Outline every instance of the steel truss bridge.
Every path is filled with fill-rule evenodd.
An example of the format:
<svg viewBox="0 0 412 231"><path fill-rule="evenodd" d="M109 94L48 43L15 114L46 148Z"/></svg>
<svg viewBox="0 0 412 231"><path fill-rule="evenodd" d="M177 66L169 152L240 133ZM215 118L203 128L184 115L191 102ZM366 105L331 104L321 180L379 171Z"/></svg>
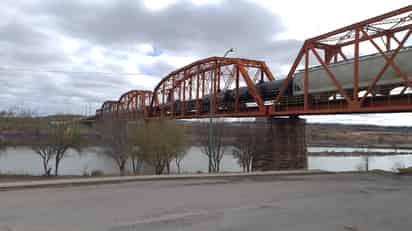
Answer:
<svg viewBox="0 0 412 231"><path fill-rule="evenodd" d="M104 102L101 108L96 111L96 119L107 118L132 120L140 118L148 119L153 118L188 118L221 117L259 117L334 114L405 112L412 112L412 83L411 79L412 56L407 56L412 49L408 47L408 40L412 32L412 4L403 8L350 25L306 40L301 48L286 77L279 79L272 74L265 62L255 60L236 58L212 57L197 61L172 72L162 79L152 91L132 90L122 95L119 100Z"/></svg>

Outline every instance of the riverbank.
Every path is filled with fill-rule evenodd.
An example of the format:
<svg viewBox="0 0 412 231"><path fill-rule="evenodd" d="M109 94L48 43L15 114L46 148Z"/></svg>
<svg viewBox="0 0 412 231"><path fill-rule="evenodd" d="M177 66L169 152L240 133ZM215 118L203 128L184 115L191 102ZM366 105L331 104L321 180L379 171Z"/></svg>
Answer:
<svg viewBox="0 0 412 231"><path fill-rule="evenodd" d="M401 149L412 149L412 127L377 126L373 125L361 125L339 124L320 124L314 123L312 124L308 123L306 127L306 132L307 142L309 146L331 147L376 148Z"/></svg>

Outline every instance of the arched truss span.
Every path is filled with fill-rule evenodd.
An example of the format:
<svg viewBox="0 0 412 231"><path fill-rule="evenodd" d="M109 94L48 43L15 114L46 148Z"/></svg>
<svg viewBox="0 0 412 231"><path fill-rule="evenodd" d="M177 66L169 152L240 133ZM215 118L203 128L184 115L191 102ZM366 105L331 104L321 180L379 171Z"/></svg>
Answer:
<svg viewBox="0 0 412 231"><path fill-rule="evenodd" d="M117 101L109 100L111 101L106 101L103 103L101 108L96 111L96 116L99 117L111 117L116 113L117 113L119 106L119 102Z"/></svg>
<svg viewBox="0 0 412 231"><path fill-rule="evenodd" d="M104 102L101 108L96 111L97 116L101 115L106 116L110 115L112 117L127 119L133 119L145 116L148 110L148 106L151 100L152 95L151 91L143 90L132 90L125 93L120 97L118 101L108 101Z"/></svg>
<svg viewBox="0 0 412 231"><path fill-rule="evenodd" d="M260 82L275 80L275 79L264 61L236 58L210 57L193 63L174 71L161 80L155 88L153 92L153 97L149 109L150 109L149 116L154 117L165 117L182 118L195 116L200 117L208 115L210 111L216 116L230 115L231 114L239 116L239 114L249 115L256 114L265 114L264 101L255 85ZM242 94L245 94L245 88L250 96L252 102L242 102ZM248 108L243 105L247 103L253 103L257 106ZM211 97L212 99L212 105L209 103Z"/></svg>
<svg viewBox="0 0 412 231"><path fill-rule="evenodd" d="M147 111L147 106L149 105L152 95L151 91L141 90L131 90L131 91L124 93L119 99L120 106L119 111L123 113L139 112L146 113Z"/></svg>

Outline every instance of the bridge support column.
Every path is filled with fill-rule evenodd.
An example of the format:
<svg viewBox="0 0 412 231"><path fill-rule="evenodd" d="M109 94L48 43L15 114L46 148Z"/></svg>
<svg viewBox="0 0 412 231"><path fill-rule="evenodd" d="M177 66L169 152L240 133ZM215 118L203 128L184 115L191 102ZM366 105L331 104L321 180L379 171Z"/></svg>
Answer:
<svg viewBox="0 0 412 231"><path fill-rule="evenodd" d="M256 127L262 132L264 142L257 156L253 162L253 169L259 171L282 170L307 169L307 149L305 135L305 120L297 117L293 117L291 118L256 118Z"/></svg>

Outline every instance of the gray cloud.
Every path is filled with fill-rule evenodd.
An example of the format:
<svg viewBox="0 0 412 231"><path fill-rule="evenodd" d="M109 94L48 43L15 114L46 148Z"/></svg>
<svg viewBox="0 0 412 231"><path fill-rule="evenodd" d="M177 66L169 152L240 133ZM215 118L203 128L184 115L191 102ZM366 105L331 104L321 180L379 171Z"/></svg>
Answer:
<svg viewBox="0 0 412 231"><path fill-rule="evenodd" d="M161 11L151 11L146 9L141 1L117 1L111 4L104 4L92 2L87 4L76 1L65 1L64 3L53 1L44 8L51 18L52 16L61 31L75 37L81 38L108 46L119 47L126 47L141 43L150 43L166 52L175 55L205 56L222 55L225 50L231 47L236 48L238 55L255 58L269 58L274 61L281 62L289 61L296 51L301 42L294 40L274 40L278 34L285 31L280 18L261 6L247 1L224 0L219 4L202 5L200 6L192 4L188 1L183 0Z"/></svg>
<svg viewBox="0 0 412 231"><path fill-rule="evenodd" d="M235 56L265 60L276 73L280 71L280 66L292 63L301 42L296 40L277 40L277 36L285 30L280 18L258 4L247 1L224 0L217 4L196 5L187 0L183 0L157 11L148 10L141 1L129 1L123 0L107 2L95 1L63 0L59 1L50 0L46 1L25 1L9 9L6 4L2 10L7 16L4 24L0 24L0 44L3 48L0 57L3 66L22 66L36 70L46 67L57 67L76 72L96 70L100 72L120 73L127 72L119 63L130 62L129 57L138 51L136 46L142 44L150 44L165 54L178 57L201 58L208 56L222 55L225 50L232 47L236 50ZM0 98L7 95L7 100L0 100L0 107L4 108L23 99L31 105L48 105L47 110L51 113L70 108L74 110L83 108L82 104L102 102L107 99L116 99L122 92L139 87L123 75L115 75L67 73L8 72L0 70ZM140 71L157 79L167 74L175 68L162 59L156 60L150 64L143 62L134 64ZM80 47L68 54L60 38L68 38L76 40ZM97 61L88 56L94 47L103 48L104 59Z"/></svg>
<svg viewBox="0 0 412 231"><path fill-rule="evenodd" d="M67 61L61 48L55 38L34 29L28 24L17 20L19 19L14 19L2 26L0 26L1 37L0 41L0 45L4 48L0 54L0 59L3 64L18 65L46 65L58 63L63 63Z"/></svg>

